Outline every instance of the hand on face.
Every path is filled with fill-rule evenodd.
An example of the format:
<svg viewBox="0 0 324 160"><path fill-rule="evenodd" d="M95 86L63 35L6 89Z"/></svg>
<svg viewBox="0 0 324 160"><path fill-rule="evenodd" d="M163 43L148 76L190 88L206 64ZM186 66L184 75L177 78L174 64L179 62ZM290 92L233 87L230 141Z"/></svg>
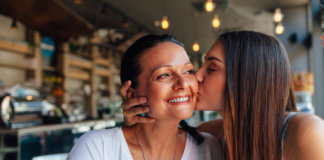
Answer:
<svg viewBox="0 0 324 160"><path fill-rule="evenodd" d="M121 106L123 110L124 120L124 124L127 126L132 126L136 124L137 123L154 123L155 121L155 119L148 117L142 117L141 114L146 113L147 113L150 111L150 107L146 105L146 97L131 98L129 89L131 85L131 81L126 81L128 82L124 83L120 90L121 95L123 99L123 102Z"/></svg>

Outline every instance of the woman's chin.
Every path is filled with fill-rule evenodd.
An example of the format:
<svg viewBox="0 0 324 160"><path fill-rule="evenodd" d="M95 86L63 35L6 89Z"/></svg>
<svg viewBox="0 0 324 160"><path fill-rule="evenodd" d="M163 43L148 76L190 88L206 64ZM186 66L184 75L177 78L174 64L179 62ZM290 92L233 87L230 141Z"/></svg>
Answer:
<svg viewBox="0 0 324 160"><path fill-rule="evenodd" d="M191 111L183 111L183 112L178 114L179 119L181 119L181 120L190 118L193 114L193 110L189 110Z"/></svg>

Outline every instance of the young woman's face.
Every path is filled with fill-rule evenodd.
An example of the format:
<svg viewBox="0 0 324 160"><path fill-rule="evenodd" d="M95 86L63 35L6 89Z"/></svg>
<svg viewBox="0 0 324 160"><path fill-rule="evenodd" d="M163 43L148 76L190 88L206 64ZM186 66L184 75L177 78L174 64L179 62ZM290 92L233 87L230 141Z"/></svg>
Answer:
<svg viewBox="0 0 324 160"><path fill-rule="evenodd" d="M225 54L223 45L221 41L217 41L212 47L209 51L205 57L205 61L202 67L197 71L196 76L198 80L199 84L199 89L196 110L211 110L216 111L223 116L224 110L224 96L226 79L226 75Z"/></svg>
<svg viewBox="0 0 324 160"><path fill-rule="evenodd" d="M135 91L136 96L145 96L148 98L147 102L151 108L151 112L147 115L158 119L174 119L179 120L189 118L192 114L196 103L196 99L198 88L198 84L193 71L193 67L184 49L180 46L171 42L163 42L152 48L146 50L140 58L140 65L142 69L142 73L139 75L138 80L139 84Z"/></svg>

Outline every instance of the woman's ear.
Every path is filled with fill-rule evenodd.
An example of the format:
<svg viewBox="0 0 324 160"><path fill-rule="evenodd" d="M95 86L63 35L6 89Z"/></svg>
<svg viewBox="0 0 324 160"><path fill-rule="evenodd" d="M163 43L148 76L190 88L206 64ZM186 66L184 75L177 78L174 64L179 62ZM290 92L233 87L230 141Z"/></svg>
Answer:
<svg viewBox="0 0 324 160"><path fill-rule="evenodd" d="M135 89L130 87L127 91L127 97L128 99L133 98L137 97L136 96Z"/></svg>

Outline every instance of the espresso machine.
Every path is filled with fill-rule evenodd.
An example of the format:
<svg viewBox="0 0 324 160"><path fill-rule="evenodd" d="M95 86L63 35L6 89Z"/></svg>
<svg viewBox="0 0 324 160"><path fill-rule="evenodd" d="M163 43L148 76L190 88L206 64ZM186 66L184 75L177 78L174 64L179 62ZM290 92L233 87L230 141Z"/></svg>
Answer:
<svg viewBox="0 0 324 160"><path fill-rule="evenodd" d="M43 116L49 113L49 111L53 110L54 106L46 101L41 99L38 92L35 90L21 87L4 94L0 96L0 127L5 128L12 128L10 129L29 127L43 124L42 119Z"/></svg>

